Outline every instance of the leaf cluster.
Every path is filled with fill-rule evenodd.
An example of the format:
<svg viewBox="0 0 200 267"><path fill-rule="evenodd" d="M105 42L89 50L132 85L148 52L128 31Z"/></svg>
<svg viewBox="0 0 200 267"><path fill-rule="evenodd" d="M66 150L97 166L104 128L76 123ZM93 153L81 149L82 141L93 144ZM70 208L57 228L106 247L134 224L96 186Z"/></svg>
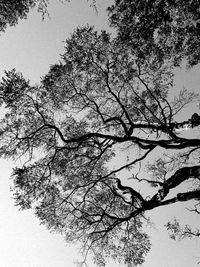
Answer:
<svg viewBox="0 0 200 267"><path fill-rule="evenodd" d="M180 65L182 59L186 59L190 67L199 63L200 56L197 48L199 45L199 33L200 25L199 16L200 8L199 1L195 0L187 1L173 1L169 0L165 1L161 1L153 0L149 1L127 0L128 1L120 0L116 0L112 6L108 8L109 14L110 24L117 29L119 38L133 49L138 51L138 55L142 58L145 58L150 51L154 51L160 61L171 58L175 65Z"/></svg>

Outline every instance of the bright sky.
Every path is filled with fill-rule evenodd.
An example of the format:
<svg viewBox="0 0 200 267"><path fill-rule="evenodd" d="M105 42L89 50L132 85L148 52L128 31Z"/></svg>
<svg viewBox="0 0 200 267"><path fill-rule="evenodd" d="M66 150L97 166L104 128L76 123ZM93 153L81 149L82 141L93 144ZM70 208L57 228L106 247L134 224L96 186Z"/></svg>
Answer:
<svg viewBox="0 0 200 267"><path fill-rule="evenodd" d="M41 15L34 11L28 17L27 21L21 21L16 27L8 28L0 37L0 76L2 76L4 68L8 70L14 68L23 73L25 77L31 80L31 83L39 82L40 77L47 73L50 65L56 63L59 59L59 55L64 52L64 41L77 26L86 24L93 25L99 30L108 28L107 21L105 14L105 6L111 1L97 1L105 4L98 4L98 16L95 12L89 5L86 0L72 0L71 3L62 4L58 1L54 0L52 5L48 8L51 18L41 22ZM0 225L0 267L74 267L77 256L77 249L67 247L62 237L48 232L44 226L39 225L39 221L34 216L32 211L18 211L18 207L15 207L12 199L12 195L9 189L12 183L9 179L13 163L1 159L0 164L1 168L0 177L0 210L1 214ZM170 240L163 226L169 219L176 215L183 218L183 223L194 223L198 224L200 221L199 217L187 213L181 205L177 205L173 208L169 207L150 211L156 225L149 231L152 236L152 250L148 255L144 267L193 267L197 266L200 247L200 240L196 240L176 242ZM187 73L177 72L177 81L178 87L185 86L198 91L198 87L200 83L199 67ZM114 263L111 263L105 267L116 267L121 266ZM197 109L197 105L188 111L192 114ZM88 265L93 267L93 263Z"/></svg>

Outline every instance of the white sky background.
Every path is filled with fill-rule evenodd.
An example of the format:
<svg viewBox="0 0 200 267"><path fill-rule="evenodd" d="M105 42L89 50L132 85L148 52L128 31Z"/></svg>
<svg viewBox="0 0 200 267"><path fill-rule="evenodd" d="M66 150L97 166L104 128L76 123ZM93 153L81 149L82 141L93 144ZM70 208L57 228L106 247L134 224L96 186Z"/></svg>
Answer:
<svg viewBox="0 0 200 267"><path fill-rule="evenodd" d="M19 23L16 27L8 28L5 33L1 33L0 40L0 76L3 76L3 70L8 70L15 68L33 83L39 82L40 77L47 73L50 65L57 62L64 51L64 41L77 26L86 24L93 25L99 30L108 28L107 21L104 10L110 1L98 1L98 16L85 0L72 0L71 3L62 4L58 1L54 0L52 5L49 6L49 11L51 18L41 22L41 15L34 11L29 14L28 19ZM18 211L18 207L15 207L9 189L12 183L9 179L13 164L1 159L0 164L0 265L2 267L75 267L74 261L77 259L77 251L73 248L67 247L62 237L48 232L45 227L39 225L39 220L35 218L32 211ZM200 259L200 240L196 239L177 242L170 240L163 226L169 219L176 215L180 218L183 218L183 223L191 223L199 225L200 221L200 217L188 213L183 209L183 205L177 204L176 206L157 209L150 212L156 225L149 231L152 236L152 250L148 255L144 267L195 267ZM177 85L180 89L184 84L186 88L198 91L200 81L199 68L195 68L190 72L184 73L181 71L177 71ZM194 105L190 110L187 110L186 119L193 113L199 111L198 107ZM122 266L114 263L111 263L105 267L115 267Z"/></svg>

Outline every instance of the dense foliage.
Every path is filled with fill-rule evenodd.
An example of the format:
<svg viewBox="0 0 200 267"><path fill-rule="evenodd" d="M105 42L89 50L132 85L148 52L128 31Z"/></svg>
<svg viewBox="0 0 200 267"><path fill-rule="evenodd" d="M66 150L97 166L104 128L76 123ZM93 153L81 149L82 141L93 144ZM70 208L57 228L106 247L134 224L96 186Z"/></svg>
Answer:
<svg viewBox="0 0 200 267"><path fill-rule="evenodd" d="M143 225L146 221L145 212L159 207L194 199L197 206L200 195L199 179L200 173L199 156L200 138L186 138L179 130L186 126L192 130L200 124L199 115L195 114L186 120L179 122L175 121L176 117L188 104L197 99L195 94L183 90L174 98L167 96L173 88L173 69L169 60L162 65L154 53L149 53L143 60L127 46L103 31L99 34L89 27L78 28L66 42L65 51L60 63L52 66L48 74L42 78L41 85L32 87L16 70L7 71L0 86L1 102L6 111L1 123L0 153L3 157L24 159L24 164L13 170L14 192L15 201L22 209L33 208L37 217L50 229L62 233L68 242L81 242L85 260L89 252L92 253L95 263L100 266L105 266L106 257L110 257L129 266L135 266L141 264L150 248L149 236L143 232ZM190 190L185 192L180 191L169 198L169 192L185 182L190 180ZM143 183L147 183L155 191L143 192ZM167 228L172 229L173 225L169 223ZM135 187L138 181L140 190Z"/></svg>
<svg viewBox="0 0 200 267"><path fill-rule="evenodd" d="M50 0L0 0L0 31L5 31L5 29L9 26L14 26L18 23L19 19L26 19L28 14L30 10L36 7L38 11L42 14L42 18L44 18L45 14L49 13L48 12L47 8Z"/></svg>
<svg viewBox="0 0 200 267"><path fill-rule="evenodd" d="M187 59L189 66L193 66L199 63L200 57L199 49L200 43L199 33L200 31L200 23L199 19L200 15L200 4L198 0L151 0L148 1L144 0L115 0L113 5L108 8L109 12L110 23L118 30L119 37L123 42L132 47L133 50L137 50L140 57L145 58L147 53L153 50L161 61L165 58L173 58L174 64L179 65L182 59Z"/></svg>
<svg viewBox="0 0 200 267"><path fill-rule="evenodd" d="M19 19L26 18L29 11L29 10L35 6L36 2L35 0L26 0L28 1L20 0L19 1L13 0L9 1L5 0L1 0L0 3L0 15L1 13L0 20L0 31L4 31L5 29L8 25L12 26L17 24L18 20Z"/></svg>

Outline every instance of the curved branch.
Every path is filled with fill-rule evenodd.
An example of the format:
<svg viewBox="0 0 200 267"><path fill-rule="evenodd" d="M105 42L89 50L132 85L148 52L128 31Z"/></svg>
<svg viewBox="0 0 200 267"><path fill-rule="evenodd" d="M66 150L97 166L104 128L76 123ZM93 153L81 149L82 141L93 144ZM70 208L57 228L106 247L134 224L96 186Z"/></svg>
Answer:
<svg viewBox="0 0 200 267"><path fill-rule="evenodd" d="M178 202L183 202L194 199L199 200L200 198L200 190L195 190L197 191L191 191L182 193L178 193L176 197L169 199L165 201L160 202L158 205L158 206L162 206L172 204Z"/></svg>
<svg viewBox="0 0 200 267"><path fill-rule="evenodd" d="M200 166L193 166L191 167L184 167L176 171L174 175L167 179L163 185L163 187L164 187L170 190L171 189L176 187L186 180L190 178L200 178Z"/></svg>
<svg viewBox="0 0 200 267"><path fill-rule="evenodd" d="M121 180L117 178L116 177L117 183L117 185L119 189L123 191L123 194L130 193L131 195L131 197L133 200L136 199L140 200L143 204L144 200L141 194L135 190L131 187L127 186L123 186L121 183Z"/></svg>

